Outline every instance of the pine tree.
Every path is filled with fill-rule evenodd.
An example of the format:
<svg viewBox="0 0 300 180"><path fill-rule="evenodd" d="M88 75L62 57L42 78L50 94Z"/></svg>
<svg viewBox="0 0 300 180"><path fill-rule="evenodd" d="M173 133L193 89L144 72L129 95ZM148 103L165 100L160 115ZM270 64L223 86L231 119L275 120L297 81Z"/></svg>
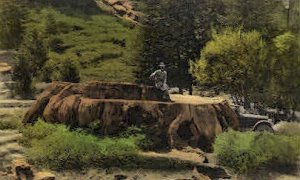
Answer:
<svg viewBox="0 0 300 180"><path fill-rule="evenodd" d="M27 98L31 96L32 92L31 86L32 80L32 78L38 76L42 69L42 68L48 59L48 53L47 49L44 44L42 37L38 34L36 30L35 30L28 32L24 38L24 39L16 56L16 63L14 66L13 74L13 78L17 83L17 90L16 88L17 93L21 95L22 97Z"/></svg>
<svg viewBox="0 0 300 180"><path fill-rule="evenodd" d="M28 32L24 38L24 40L20 48L22 53L26 60L30 65L32 74L33 76L37 76L40 72L45 63L47 62L48 58L48 50L46 46L42 36L36 31L38 30L35 30Z"/></svg>
<svg viewBox="0 0 300 180"><path fill-rule="evenodd" d="M22 52L19 52L16 56L17 63L14 65L13 72L13 77L12 77L17 83L16 90L15 88L15 93L20 95L23 98L30 98L32 94L32 90L31 86L32 80L33 77L31 72L31 68L29 64L26 60L26 57L23 55L26 53Z"/></svg>
<svg viewBox="0 0 300 180"><path fill-rule="evenodd" d="M24 1L18 0L0 0L0 45L1 47L6 49L17 48L21 42L23 33L25 28L24 28L23 24L26 16L26 11L24 7L22 6L23 2Z"/></svg>

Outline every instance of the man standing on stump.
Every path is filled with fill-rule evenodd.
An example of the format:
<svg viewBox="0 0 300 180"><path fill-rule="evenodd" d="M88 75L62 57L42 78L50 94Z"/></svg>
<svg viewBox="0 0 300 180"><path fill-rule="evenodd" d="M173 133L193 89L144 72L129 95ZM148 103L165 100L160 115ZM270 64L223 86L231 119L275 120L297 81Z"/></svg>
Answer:
<svg viewBox="0 0 300 180"><path fill-rule="evenodd" d="M159 69L155 71L155 72L150 75L150 79L155 81L155 87L163 92L163 97L162 95L163 100L168 101L170 100L169 91L168 93L169 88L167 84L167 71L165 69L165 65L162 61L159 65Z"/></svg>

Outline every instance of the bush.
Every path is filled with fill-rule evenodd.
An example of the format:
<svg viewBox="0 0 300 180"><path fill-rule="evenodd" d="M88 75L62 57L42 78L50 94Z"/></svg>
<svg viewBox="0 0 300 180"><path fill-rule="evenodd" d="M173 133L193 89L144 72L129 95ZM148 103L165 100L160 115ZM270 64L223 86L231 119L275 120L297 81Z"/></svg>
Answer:
<svg viewBox="0 0 300 180"><path fill-rule="evenodd" d="M135 137L136 141L135 143L140 149L145 150L153 150L155 145L154 144L153 140L148 136L150 135L145 134L145 133L142 129L135 126L130 126L132 127L129 127L124 131L120 133L120 136L124 138Z"/></svg>
<svg viewBox="0 0 300 180"><path fill-rule="evenodd" d="M65 125L53 125L40 121L38 121L34 126L25 128L23 132L25 139L30 140L29 148L26 152L29 162L39 166L58 170L80 168L93 166L100 167L120 166L132 163L131 159L135 158L137 155L138 148L136 144L138 137L116 138L100 138L77 131L70 131Z"/></svg>
<svg viewBox="0 0 300 180"><path fill-rule="evenodd" d="M267 133L241 132L229 131L218 136L215 142L214 147L216 153L221 164L230 168L237 173L247 173L248 171L267 164L273 163L286 165L295 163L298 155L300 155L299 145L299 137L293 137L281 136Z"/></svg>
<svg viewBox="0 0 300 180"><path fill-rule="evenodd" d="M41 140L48 136L52 136L51 135L57 128L57 126L56 125L47 123L39 119L34 126L28 125L21 129L23 136L21 140L21 144L22 144L25 146L30 146L30 143L33 141L37 140Z"/></svg>

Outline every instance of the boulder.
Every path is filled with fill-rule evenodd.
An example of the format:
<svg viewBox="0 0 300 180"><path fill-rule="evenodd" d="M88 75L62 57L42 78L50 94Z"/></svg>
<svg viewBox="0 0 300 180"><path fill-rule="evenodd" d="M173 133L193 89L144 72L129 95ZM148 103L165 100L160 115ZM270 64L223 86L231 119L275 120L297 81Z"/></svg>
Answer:
<svg viewBox="0 0 300 180"><path fill-rule="evenodd" d="M114 10L116 11L118 15L123 16L126 14L127 14L127 10L124 6L116 4L117 5L113 5Z"/></svg>
<svg viewBox="0 0 300 180"><path fill-rule="evenodd" d="M123 5L122 3L123 7L124 7L128 10L133 10L133 5L128 1L124 1Z"/></svg>
<svg viewBox="0 0 300 180"><path fill-rule="evenodd" d="M217 134L230 127L234 129L238 129L239 123L236 115L225 100L217 100L205 101L198 97L178 96L174 97L175 102L161 102L161 92L154 87L134 85L136 84L118 83L92 82L84 84L77 84L61 82L54 82L40 95L26 114L23 121L25 123L34 123L39 116L47 122L56 123L63 123L71 126L84 128L94 121L100 121L101 127L99 134L110 135L114 135L119 133L131 126L136 126L144 129L148 135L154 139L157 147L182 148L188 146L199 148L206 151L212 151L212 143ZM187 98L187 101L181 100Z"/></svg>
<svg viewBox="0 0 300 180"><path fill-rule="evenodd" d="M98 2L98 4L102 4L111 12L115 14L116 16L121 17L134 23L135 24L139 23L143 18L143 13L135 11L135 6L136 4L128 0L102 0L101 3Z"/></svg>

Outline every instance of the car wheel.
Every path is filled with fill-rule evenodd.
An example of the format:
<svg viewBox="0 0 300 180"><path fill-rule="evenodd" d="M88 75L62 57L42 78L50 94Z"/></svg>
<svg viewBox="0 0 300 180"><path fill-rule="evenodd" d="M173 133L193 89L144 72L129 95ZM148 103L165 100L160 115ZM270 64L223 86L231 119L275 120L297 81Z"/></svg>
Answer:
<svg viewBox="0 0 300 180"><path fill-rule="evenodd" d="M260 124L259 124L255 127L254 131L257 132L267 132L274 133L274 129L271 127L272 126L264 123Z"/></svg>

